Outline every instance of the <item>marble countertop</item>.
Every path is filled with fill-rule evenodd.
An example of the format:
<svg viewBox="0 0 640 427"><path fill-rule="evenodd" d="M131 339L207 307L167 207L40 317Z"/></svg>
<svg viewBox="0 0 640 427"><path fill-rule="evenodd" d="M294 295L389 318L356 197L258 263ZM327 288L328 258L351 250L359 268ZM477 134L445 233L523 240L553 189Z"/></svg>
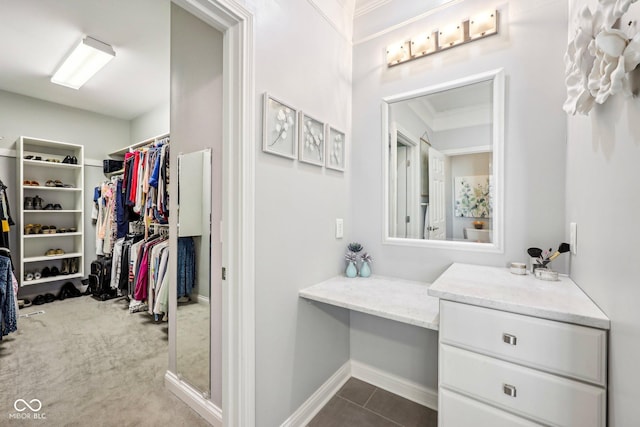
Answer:
<svg viewBox="0 0 640 427"><path fill-rule="evenodd" d="M603 329L610 329L610 320L591 299L569 278L561 276L559 281L545 281L534 278L531 274L523 276L513 274L506 268L492 267L454 263L428 288L428 294L433 297L521 314Z"/></svg>
<svg viewBox="0 0 640 427"><path fill-rule="evenodd" d="M405 323L438 331L439 321L439 299L428 294L429 283L411 281L375 275L368 278L348 278L341 275L299 291L301 297Z"/></svg>

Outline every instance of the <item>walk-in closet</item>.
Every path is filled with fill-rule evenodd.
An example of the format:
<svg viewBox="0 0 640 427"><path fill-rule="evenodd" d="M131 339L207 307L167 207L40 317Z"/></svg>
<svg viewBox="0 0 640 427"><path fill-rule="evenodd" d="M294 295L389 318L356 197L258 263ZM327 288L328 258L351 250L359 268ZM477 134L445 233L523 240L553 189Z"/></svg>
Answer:
<svg viewBox="0 0 640 427"><path fill-rule="evenodd" d="M190 1L152 0L59 0L30 0L5 3L0 14L0 40L12 40L0 59L0 359L0 425L21 420L38 420L51 425L209 425L210 421L185 395L195 396L211 408L222 408L222 243L223 33L204 21ZM87 80L84 70L68 71L69 62L88 63L96 58L100 63ZM85 59L76 60L83 51L91 52Z"/></svg>

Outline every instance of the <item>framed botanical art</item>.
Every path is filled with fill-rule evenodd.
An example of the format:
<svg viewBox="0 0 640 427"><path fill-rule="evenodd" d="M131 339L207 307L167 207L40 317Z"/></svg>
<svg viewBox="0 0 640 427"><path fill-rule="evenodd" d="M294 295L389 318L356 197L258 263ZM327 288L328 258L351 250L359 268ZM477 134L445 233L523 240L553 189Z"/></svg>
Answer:
<svg viewBox="0 0 640 427"><path fill-rule="evenodd" d="M491 192L490 177L487 175L479 175L477 176L459 176L454 178L455 216L458 217L481 218L488 218L492 216Z"/></svg>
<svg viewBox="0 0 640 427"><path fill-rule="evenodd" d="M346 147L345 134L342 132L330 126L327 126L327 131L325 141L326 146L325 159L325 167L331 169L340 171L344 171L346 159L345 160Z"/></svg>
<svg viewBox="0 0 640 427"><path fill-rule="evenodd" d="M325 165L325 125L321 122L309 116L302 112L299 112L299 161L321 166Z"/></svg>
<svg viewBox="0 0 640 427"><path fill-rule="evenodd" d="M263 121L263 151L268 153L293 159L297 159L297 138L298 134L297 129L297 111L292 107L266 93L264 94Z"/></svg>

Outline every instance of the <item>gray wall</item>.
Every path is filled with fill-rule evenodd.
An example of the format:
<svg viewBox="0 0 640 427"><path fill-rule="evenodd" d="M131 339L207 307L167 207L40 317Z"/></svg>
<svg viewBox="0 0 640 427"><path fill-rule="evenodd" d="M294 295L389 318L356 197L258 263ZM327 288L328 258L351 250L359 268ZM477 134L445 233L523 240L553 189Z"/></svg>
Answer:
<svg viewBox="0 0 640 427"><path fill-rule="evenodd" d="M353 53L353 129L351 199L352 218L357 219L348 230L348 239L361 241L376 260L373 265L374 273L431 282L453 262L505 266L509 261L526 261L526 248L556 246L564 239L564 199L566 119L561 109L565 92L563 58L567 36L567 3L563 0L536 2L517 0L501 3L501 34L390 68L384 62L384 47L398 40L405 39L443 23L470 16L487 8L485 0L468 0L363 42L366 14L356 20L354 31L357 35ZM387 245L382 245L382 145L380 127L380 102L383 97L412 90L494 69L503 67L506 75L505 156L505 254L493 254ZM394 371L398 353L394 345L381 346L379 338L361 341L351 346L352 354L359 360L386 371ZM386 16L386 29L398 23L394 9L406 4L414 15L419 15L414 7L426 3L418 1L402 2L395 0L375 12L375 30L380 30L380 20ZM437 358L425 353L424 363L416 368L415 378L432 378L437 368ZM430 342L431 332L425 330L415 336L416 341ZM531 191L533 187L544 191Z"/></svg>
<svg viewBox="0 0 640 427"><path fill-rule="evenodd" d="M262 152L262 93L266 92L345 132L348 148L351 143L351 44L308 1L283 0L276 2L262 2L255 8L256 132L256 255L256 283L256 422L258 426L278 426L349 359L349 314L347 310L306 302L298 297L299 290L341 273L344 267L342 259L348 239L335 240L335 218L344 218L346 235L351 235L355 223L348 215L349 193L349 179L354 162L348 165L345 173L329 170Z"/></svg>
<svg viewBox="0 0 640 427"><path fill-rule="evenodd" d="M130 121L130 144L134 144L169 132L170 118L170 103L168 101L159 105L149 111L138 116Z"/></svg>
<svg viewBox="0 0 640 427"><path fill-rule="evenodd" d="M210 297L211 309L211 399L218 407L222 406L222 283L219 274L213 274L210 291L202 287L209 279L211 271L220 272L222 262L222 247L220 241L220 226L222 206L222 48L223 34L172 3L171 8L171 164L177 166L177 155L201 150L207 148L212 148L212 225L211 246L207 239L195 238L197 258L197 269L199 288L194 291ZM171 197L172 212L176 212L177 197ZM188 331L189 325L178 325L178 331ZM172 242L175 249L176 239L173 235ZM171 251L174 260L176 251ZM177 168L176 173L171 176L177 178ZM176 184L172 178L171 185Z"/></svg>
<svg viewBox="0 0 640 427"><path fill-rule="evenodd" d="M14 150L16 141L20 135L85 145L85 159L103 159L107 152L126 146L129 142L129 121L123 120L4 91L0 91L0 136L5 137L0 142L0 148ZM92 203L93 187L104 179L101 166L85 165L85 222L84 226L85 234L85 275L89 270L90 262L95 259L95 230L90 217ZM7 152L0 159L0 178L9 188L8 193L13 211L13 218L18 221L18 205L23 202L17 200L16 165L15 157ZM20 289L20 296L28 298L47 292L57 294L64 281L56 283L26 286ZM22 224L17 224L12 230L10 234L12 248L18 249L18 228ZM15 274L23 274L19 270Z"/></svg>
<svg viewBox="0 0 640 427"><path fill-rule="evenodd" d="M611 320L609 346L609 427L620 427L637 425L640 418L640 391L637 386L640 370L638 359L640 352L640 311L637 306L640 299L638 251L640 232L635 223L635 214L640 211L640 199L638 195L640 147L640 99L614 96L603 105L595 107L588 116L569 117L568 124L566 206L566 223L576 222L578 226L577 255L571 257L571 278L595 301ZM624 21L640 19L639 7L632 5ZM595 2L574 1L569 17L577 16L579 8ZM634 80L638 83L639 71L634 70ZM570 19L570 30L573 35L573 19Z"/></svg>

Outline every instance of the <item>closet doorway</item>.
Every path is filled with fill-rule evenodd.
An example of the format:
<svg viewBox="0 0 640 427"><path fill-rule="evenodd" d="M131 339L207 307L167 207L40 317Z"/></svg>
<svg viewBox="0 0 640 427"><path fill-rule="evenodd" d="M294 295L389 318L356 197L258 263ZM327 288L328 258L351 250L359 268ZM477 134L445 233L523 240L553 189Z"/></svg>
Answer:
<svg viewBox="0 0 640 427"><path fill-rule="evenodd" d="M179 7L222 34L222 86L220 118L222 122L219 159L218 197L222 200L211 249L217 245L219 260L210 264L209 277L218 279L220 289L216 318L210 317L210 328L215 327L219 332L217 338L211 340L208 359L216 365L206 376L218 387L218 396L206 392L206 385L191 387L188 376L180 377L180 368L176 316L169 316L169 362L165 380L168 388L214 424L237 425L254 425L253 274L253 174L255 126L252 63L252 15L232 0L205 1L201 0L113 0L107 3L96 0L62 0L54 3L43 0L27 0L20 3L26 19L31 21L42 51L32 63L40 66L43 59L48 58L41 71L24 73L24 80L17 76L1 90L15 92L16 99L24 97L36 98L37 102L61 104L57 109L64 112L66 108L86 110L87 116L94 114L116 118L114 125L105 127L105 132L81 133L83 129L92 127L83 121L84 113L78 120L63 125L52 123L56 117L31 120L28 131L20 130L28 120L12 120L1 133L13 142L20 134L84 144L86 158L85 187L104 179L101 160L110 152L156 135L172 132L171 168L176 178L169 184L177 192L177 156L181 149L166 119L157 131L145 132L161 122L158 117L169 118L169 80L155 92L167 94L163 102L154 103L155 120L151 115L131 125L117 136L115 129L125 129L120 121L130 121L142 114L129 111L121 114L110 102L119 95L105 84L108 69L79 91L58 87L48 90L48 76L61 60L45 54L54 45L48 31L64 32L71 46L78 36L90 35L111 44L116 52L116 60L109 65L111 71L119 69L118 58L141 60L138 72L119 74L116 80L132 82L128 92L135 97L144 98L143 89L155 74L144 49L131 49L125 37L117 35L116 29L134 23L140 41L161 28L168 40L169 28L151 23L146 19L153 14L149 11L159 5L169 12L172 7ZM86 238L85 244L86 273L95 255L92 239ZM170 233L175 254L177 236L176 214L170 217ZM22 32L27 30L23 22L16 20L6 27L20 26ZM13 6L8 5L4 11L10 17ZM170 277L176 278L176 268L173 264ZM83 227L88 233L92 230L90 222ZM85 212L91 207L92 201L86 200ZM131 13L130 7L136 7L140 15ZM178 294L172 294L171 303L175 304ZM111 13L110 8L118 9L122 14ZM12 103L12 111L22 104ZM211 356L215 345L218 356ZM12 149L3 143L1 149ZM226 277L223 281L223 265ZM132 99L129 106L137 103ZM38 294L40 289L31 288ZM182 151L193 151L194 147Z"/></svg>

